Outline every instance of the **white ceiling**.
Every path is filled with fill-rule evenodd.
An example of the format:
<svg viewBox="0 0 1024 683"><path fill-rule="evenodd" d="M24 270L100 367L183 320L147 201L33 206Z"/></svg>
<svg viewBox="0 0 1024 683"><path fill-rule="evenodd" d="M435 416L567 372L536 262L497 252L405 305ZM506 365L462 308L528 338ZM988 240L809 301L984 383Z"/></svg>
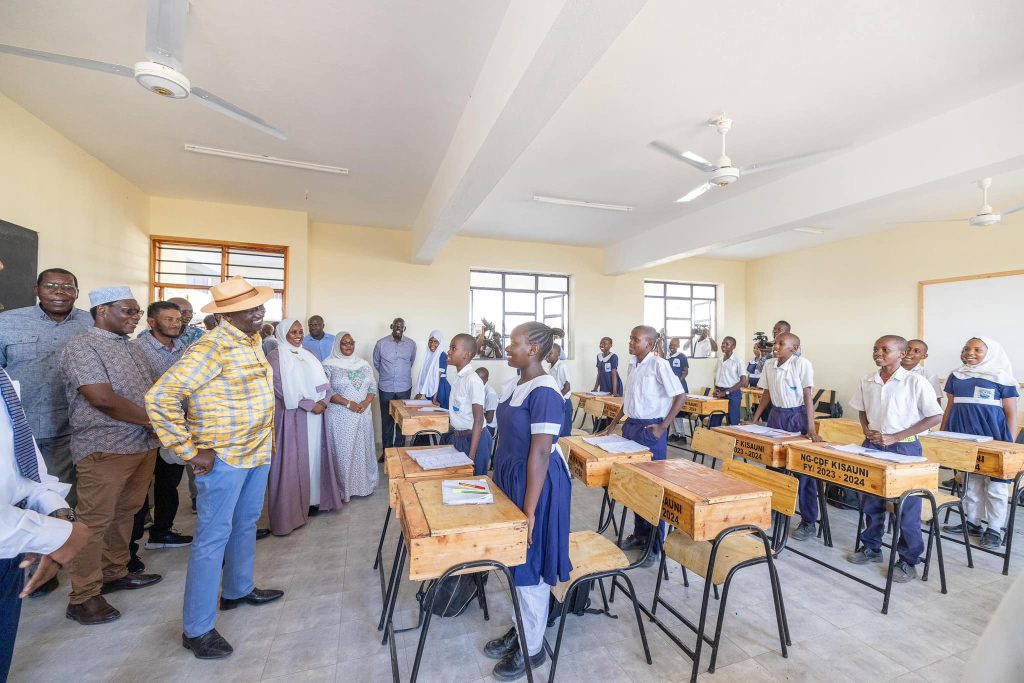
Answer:
<svg viewBox="0 0 1024 683"><path fill-rule="evenodd" d="M967 3L960 0L863 0L857 3L779 2L682 3L675 0L633 0L643 8L616 33L600 28L610 45L535 135L494 177L500 177L458 231L463 234L605 247L650 231L664 241L668 225L691 218L686 230L713 233L717 224L702 225L698 213L716 205L743 207L748 193L785 180L800 167L764 172L685 205L673 200L705 179L700 172L648 148L654 138L717 159L719 136L702 122L723 110L736 121L728 139L730 157L739 165L840 145L852 150L969 102L1024 82L1024 43L1017 34L1024 21L1024 3L1014 0ZM473 115L471 95L486 101L489 83L477 81L507 12L508 0L312 0L276 4L265 0L191 0L184 71L197 84L251 111L288 133L289 141L278 141L198 105L157 99L126 79L0 54L0 90L150 193L308 211L315 220L405 229L413 225L446 157L468 154L452 139ZM146 4L136 0L6 0L0 4L0 42L130 65L142 58ZM829 230L822 236L786 232L769 238L737 239L705 253L717 257L752 258L883 229L898 209L901 220L972 214L979 202L976 189L962 178L834 215L814 225ZM190 155L180 150L185 142L349 167L351 176L331 176ZM996 207L1024 203L1024 174L1004 165L991 194ZM534 193L636 206L630 214L542 204L530 200ZM534 88L547 87L537 73L556 69L541 40L531 67ZM566 4L552 25L564 33L569 12L598 5L582 0ZM515 25L502 27L509 57L529 61L515 52ZM511 120L500 108L491 112L498 125ZM878 166L890 169L901 160L879 157ZM529 13L518 5L516 22ZM574 18L587 31L586 16ZM842 178L856 185L863 176Z"/></svg>

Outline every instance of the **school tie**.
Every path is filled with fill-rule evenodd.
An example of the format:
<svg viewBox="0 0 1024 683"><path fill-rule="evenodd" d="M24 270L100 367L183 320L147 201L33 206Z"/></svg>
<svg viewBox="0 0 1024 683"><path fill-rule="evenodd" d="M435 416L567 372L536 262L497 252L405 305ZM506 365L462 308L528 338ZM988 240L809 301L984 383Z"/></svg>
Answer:
<svg viewBox="0 0 1024 683"><path fill-rule="evenodd" d="M37 482L41 482L39 473L35 447L31 431L21 402L10 379L5 371L0 370L0 391L10 416L13 430L13 441L15 458L22 476Z"/></svg>

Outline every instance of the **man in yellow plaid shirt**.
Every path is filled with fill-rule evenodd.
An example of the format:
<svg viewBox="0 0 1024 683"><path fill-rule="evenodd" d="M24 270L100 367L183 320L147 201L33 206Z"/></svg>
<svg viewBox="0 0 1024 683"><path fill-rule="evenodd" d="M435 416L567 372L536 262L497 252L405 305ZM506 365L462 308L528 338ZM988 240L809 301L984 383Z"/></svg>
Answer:
<svg viewBox="0 0 1024 683"><path fill-rule="evenodd" d="M210 288L214 300L201 311L221 314L222 323L190 347L179 361L169 369L145 395L146 410L163 445L191 466L196 476L198 520L189 558L184 600L182 643L202 660L230 656L233 647L215 630L218 590L221 586L220 609L231 609L244 603L260 605L283 597L283 591L256 588L253 576L257 521L261 513L272 454L274 409L273 373L261 348L260 330L265 312L263 304L274 295L270 287L255 287L242 278L233 278Z"/></svg>

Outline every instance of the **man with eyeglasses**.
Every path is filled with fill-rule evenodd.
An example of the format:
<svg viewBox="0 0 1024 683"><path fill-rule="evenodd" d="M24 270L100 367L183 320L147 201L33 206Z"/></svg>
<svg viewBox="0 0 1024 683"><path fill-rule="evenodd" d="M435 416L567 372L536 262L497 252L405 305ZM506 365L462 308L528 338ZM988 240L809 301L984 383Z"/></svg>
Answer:
<svg viewBox="0 0 1024 683"><path fill-rule="evenodd" d="M40 272L34 289L38 305L14 309L0 313L0 365L12 379L20 383L20 392L25 413L49 474L72 487L66 498L71 508L76 504L75 470L71 454L71 431L68 420L68 407L59 370L60 355L69 339L92 326L93 322L87 311L74 307L79 294L77 278L70 272L59 267ZM33 593L33 597L47 594L59 586L55 576Z"/></svg>
<svg viewBox="0 0 1024 683"><path fill-rule="evenodd" d="M65 616L86 626L119 619L120 613L102 597L114 591L139 589L159 582L162 576L128 571L129 548L134 516L144 502L153 475L158 443L144 406L144 397L155 379L144 352L127 337L137 326L143 313L128 286L98 289L89 293L94 326L67 342L60 363L68 402L72 437L71 449L78 471L78 503L75 516L91 530L92 539L67 568L73 585Z"/></svg>

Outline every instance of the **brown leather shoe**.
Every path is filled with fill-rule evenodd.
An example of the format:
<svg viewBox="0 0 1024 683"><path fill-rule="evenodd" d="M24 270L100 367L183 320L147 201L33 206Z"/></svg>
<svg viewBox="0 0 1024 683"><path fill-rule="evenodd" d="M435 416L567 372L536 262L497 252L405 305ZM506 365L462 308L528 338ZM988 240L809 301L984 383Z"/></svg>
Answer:
<svg viewBox="0 0 1024 683"><path fill-rule="evenodd" d="M101 596L95 596L80 604L69 604L66 611L66 617L84 625L92 625L106 623L118 619L121 615L119 611L113 607Z"/></svg>
<svg viewBox="0 0 1024 683"><path fill-rule="evenodd" d="M129 573L123 577L103 584L101 591L102 595L121 590L132 590L142 588L157 583L162 580L162 576L157 574Z"/></svg>

